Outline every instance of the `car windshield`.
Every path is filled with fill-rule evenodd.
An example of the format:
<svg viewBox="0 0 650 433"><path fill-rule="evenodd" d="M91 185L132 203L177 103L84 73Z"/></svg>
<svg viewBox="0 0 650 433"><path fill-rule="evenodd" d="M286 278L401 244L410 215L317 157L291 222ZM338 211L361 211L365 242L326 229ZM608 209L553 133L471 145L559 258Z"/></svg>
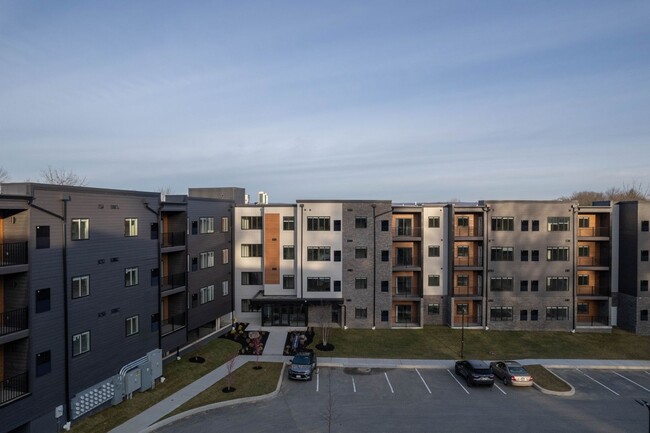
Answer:
<svg viewBox="0 0 650 433"><path fill-rule="evenodd" d="M491 374L491 371L489 369L485 369L479 368L480 369L475 369L475 374Z"/></svg>
<svg viewBox="0 0 650 433"><path fill-rule="evenodd" d="M310 360L309 356L305 355L300 355L302 356L295 356L293 359L293 364L302 365L308 365L310 364Z"/></svg>
<svg viewBox="0 0 650 433"><path fill-rule="evenodd" d="M527 375L528 373L524 368L520 367L510 367L509 370L511 374L520 374Z"/></svg>

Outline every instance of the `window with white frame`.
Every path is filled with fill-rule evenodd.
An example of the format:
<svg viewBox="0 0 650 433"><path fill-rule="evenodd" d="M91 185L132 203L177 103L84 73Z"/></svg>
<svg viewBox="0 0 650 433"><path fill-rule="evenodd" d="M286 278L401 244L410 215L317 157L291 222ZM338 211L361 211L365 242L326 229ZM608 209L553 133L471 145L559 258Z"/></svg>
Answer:
<svg viewBox="0 0 650 433"><path fill-rule="evenodd" d="M204 304L208 302L210 302L214 300L214 285L209 285L209 286L201 288L200 291L200 304Z"/></svg>
<svg viewBox="0 0 650 433"><path fill-rule="evenodd" d="M491 218L491 229L494 231L514 231L514 217L508 217L496 216Z"/></svg>
<svg viewBox="0 0 650 433"><path fill-rule="evenodd" d="M78 218L76 219L72 219L71 224L71 238L74 242L74 240L85 240L89 239L89 219L85 218Z"/></svg>
<svg viewBox="0 0 650 433"><path fill-rule="evenodd" d="M569 261L569 247L547 247L547 261Z"/></svg>
<svg viewBox="0 0 650 433"><path fill-rule="evenodd" d="M295 276L293 275L283 275L283 289L287 290L291 290L295 289Z"/></svg>
<svg viewBox="0 0 650 433"><path fill-rule="evenodd" d="M133 267L131 268L126 268L125 271L125 287L129 287L133 286L138 285L139 281L138 276L138 269L137 267Z"/></svg>
<svg viewBox="0 0 650 433"><path fill-rule="evenodd" d="M207 251L209 252L204 252L200 253L199 258L199 265L200 269L203 269L214 266L214 252L212 251Z"/></svg>
<svg viewBox="0 0 650 433"><path fill-rule="evenodd" d="M227 281L222 281L222 296L224 296L224 297L229 295L229 282Z"/></svg>
<svg viewBox="0 0 650 433"><path fill-rule="evenodd" d="M90 351L90 331L86 331L81 333L73 335L72 338L72 357L77 356Z"/></svg>
<svg viewBox="0 0 650 433"><path fill-rule="evenodd" d="M125 237L134 237L138 236L138 218L125 218L124 225L124 233Z"/></svg>
<svg viewBox="0 0 650 433"><path fill-rule="evenodd" d="M283 259L286 260L294 260L295 258L295 249L294 245L287 245L283 246Z"/></svg>
<svg viewBox="0 0 650 433"><path fill-rule="evenodd" d="M139 333L139 317L140 316L137 315L130 317L127 318L125 323L126 329L126 337L131 336L136 334Z"/></svg>
<svg viewBox="0 0 650 433"><path fill-rule="evenodd" d="M569 231L569 217L548 217L547 222L547 231Z"/></svg>
<svg viewBox="0 0 650 433"><path fill-rule="evenodd" d="M241 244L241 257L263 257L263 248L262 244Z"/></svg>
<svg viewBox="0 0 650 433"><path fill-rule="evenodd" d="M225 216L221 218L221 231L224 233L229 232L229 225L230 227L229 221L229 217Z"/></svg>
<svg viewBox="0 0 650 433"><path fill-rule="evenodd" d="M293 231L295 227L295 220L293 216L284 216L283 219L283 230L286 231Z"/></svg>
<svg viewBox="0 0 650 433"><path fill-rule="evenodd" d="M226 249L222 249L222 264L228 264L229 262L229 249L225 248Z"/></svg>
<svg viewBox="0 0 650 433"><path fill-rule="evenodd" d="M72 278L72 298L74 299L84 297L89 295L89 275L82 276L77 276Z"/></svg>
<svg viewBox="0 0 650 433"><path fill-rule="evenodd" d="M210 233L214 233L215 229L214 221L214 217L200 217L199 220L199 232L202 234Z"/></svg>
<svg viewBox="0 0 650 433"><path fill-rule="evenodd" d="M241 230L259 230L263 228L262 216L241 216Z"/></svg>

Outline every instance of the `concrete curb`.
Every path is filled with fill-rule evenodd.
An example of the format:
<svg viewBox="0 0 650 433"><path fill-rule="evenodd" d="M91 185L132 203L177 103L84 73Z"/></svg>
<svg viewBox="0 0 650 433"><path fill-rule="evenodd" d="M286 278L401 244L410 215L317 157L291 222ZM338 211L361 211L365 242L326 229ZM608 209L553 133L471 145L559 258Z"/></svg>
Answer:
<svg viewBox="0 0 650 433"><path fill-rule="evenodd" d="M171 424L177 421L196 414L224 407L245 403L250 403L257 402L273 398L277 396L280 390L286 365L283 361L282 369L275 390L268 394L258 396L235 399L208 405L186 411L157 422L144 429L139 433L150 433L161 427ZM242 367L248 363L247 361Z"/></svg>
<svg viewBox="0 0 650 433"><path fill-rule="evenodd" d="M566 384L570 387L570 391L554 391L546 389L540 386L534 382L533 385L537 390L545 394L556 396L573 396L575 393L575 389L572 384L569 383L547 368L546 366L542 365L542 367L546 368L549 372L561 381Z"/></svg>

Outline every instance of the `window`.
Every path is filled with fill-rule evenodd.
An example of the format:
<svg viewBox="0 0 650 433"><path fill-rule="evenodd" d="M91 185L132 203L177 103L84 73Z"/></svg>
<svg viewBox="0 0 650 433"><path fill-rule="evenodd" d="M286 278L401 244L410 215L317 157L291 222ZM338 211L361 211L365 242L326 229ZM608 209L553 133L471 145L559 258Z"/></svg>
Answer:
<svg viewBox="0 0 650 433"><path fill-rule="evenodd" d="M382 220L381 223L381 231L389 231L389 221L387 220Z"/></svg>
<svg viewBox="0 0 650 433"><path fill-rule="evenodd" d="M539 261L539 250L531 250L531 261Z"/></svg>
<svg viewBox="0 0 650 433"><path fill-rule="evenodd" d="M457 246L457 257L468 257L469 255L469 246L463 245L459 245L461 246Z"/></svg>
<svg viewBox="0 0 650 433"><path fill-rule="evenodd" d="M360 229L368 228L367 227L367 217L363 216L359 216L355 217L355 228Z"/></svg>
<svg viewBox="0 0 650 433"><path fill-rule="evenodd" d="M89 219L72 219L71 228L71 240L85 240L89 239Z"/></svg>
<svg viewBox="0 0 650 433"><path fill-rule="evenodd" d="M50 289L48 288L36 290L35 297L35 312L40 313L50 311Z"/></svg>
<svg viewBox="0 0 650 433"><path fill-rule="evenodd" d="M51 372L51 353L50 350L36 354L36 377L40 377Z"/></svg>
<svg viewBox="0 0 650 433"><path fill-rule="evenodd" d="M498 306L490 307L490 321L513 321L513 311L512 307Z"/></svg>
<svg viewBox="0 0 650 433"><path fill-rule="evenodd" d="M464 287L468 287L469 285L469 275L467 274L461 274L457 275L457 286Z"/></svg>
<svg viewBox="0 0 650 433"><path fill-rule="evenodd" d="M150 286L154 287L159 285L159 268L152 268L154 269L150 269Z"/></svg>
<svg viewBox="0 0 650 433"><path fill-rule="evenodd" d="M355 258L360 259L366 259L367 257L367 248L363 247L356 247L355 250Z"/></svg>
<svg viewBox="0 0 650 433"><path fill-rule="evenodd" d="M440 226L440 217L438 216L432 216L428 217L428 227L431 228L439 228Z"/></svg>
<svg viewBox="0 0 650 433"><path fill-rule="evenodd" d="M412 276L396 276L396 295L410 295L412 290Z"/></svg>
<svg viewBox="0 0 650 433"><path fill-rule="evenodd" d="M72 298L74 299L84 297L89 295L89 275L82 276L72 277Z"/></svg>
<svg viewBox="0 0 650 433"><path fill-rule="evenodd" d="M241 272L241 285L263 285L263 272Z"/></svg>
<svg viewBox="0 0 650 433"><path fill-rule="evenodd" d="M341 292L341 281L339 280L335 280L334 282L333 291L336 292Z"/></svg>
<svg viewBox="0 0 650 433"><path fill-rule="evenodd" d="M531 286L531 292L537 292L539 289L539 284L538 280L531 280L530 284Z"/></svg>
<svg viewBox="0 0 650 433"><path fill-rule="evenodd" d="M548 217L547 222L547 231L569 231L569 217Z"/></svg>
<svg viewBox="0 0 650 433"><path fill-rule="evenodd" d="M307 261L330 261L330 247L326 246L320 247L307 247Z"/></svg>
<svg viewBox="0 0 650 433"><path fill-rule="evenodd" d="M124 223L124 236L127 237L134 237L138 236L138 219L136 218L125 218Z"/></svg>
<svg viewBox="0 0 650 433"><path fill-rule="evenodd" d="M649 228L650 222L647 220L645 220L641 222L641 231L644 232L648 232L650 228L650 226Z"/></svg>
<svg viewBox="0 0 650 433"><path fill-rule="evenodd" d="M528 284L529 286L528 280L521 280L520 283L520 291L524 292L528 291Z"/></svg>
<svg viewBox="0 0 650 433"><path fill-rule="evenodd" d="M336 231L341 231L341 220L334 220L333 223L333 230Z"/></svg>
<svg viewBox="0 0 650 433"><path fill-rule="evenodd" d="M546 307L546 320L568 320L569 316L568 313L568 307L555 306L553 307Z"/></svg>
<svg viewBox="0 0 650 433"><path fill-rule="evenodd" d="M387 250L382 250L381 253L381 261L386 262L388 262L390 259L390 252Z"/></svg>
<svg viewBox="0 0 650 433"><path fill-rule="evenodd" d="M241 311L244 312L258 312L260 309L260 307L256 305L253 305L252 301L249 299L242 299L241 302Z"/></svg>
<svg viewBox="0 0 650 433"><path fill-rule="evenodd" d="M330 277L307 277L307 292L330 292Z"/></svg>
<svg viewBox="0 0 650 433"><path fill-rule="evenodd" d="M649 261L649 250L642 250L641 253L641 261L645 261L645 262Z"/></svg>
<svg viewBox="0 0 650 433"><path fill-rule="evenodd" d="M579 217L578 222L578 227L581 228L589 228L590 226L590 218L588 217L586 217L582 216L584 217Z"/></svg>
<svg viewBox="0 0 650 433"><path fill-rule="evenodd" d="M293 216L284 216L283 219L283 230L287 231L291 231L295 230L295 220Z"/></svg>
<svg viewBox="0 0 650 433"><path fill-rule="evenodd" d="M493 291L513 291L513 277L490 277L490 289Z"/></svg>
<svg viewBox="0 0 650 433"><path fill-rule="evenodd" d="M532 231L539 231L539 220L532 220ZM533 320L532 317L532 310L531 313L531 320Z"/></svg>
<svg viewBox="0 0 650 433"><path fill-rule="evenodd" d="M283 275L283 289L288 290L294 290L295 288L295 275Z"/></svg>
<svg viewBox="0 0 650 433"><path fill-rule="evenodd" d="M648 310L646 309L640 311L640 321L648 321Z"/></svg>
<svg viewBox="0 0 650 433"><path fill-rule="evenodd" d="M214 252L212 251L207 251L209 252L204 252L200 253L199 258L199 265L200 269L204 269L206 268L213 267L214 265Z"/></svg>
<svg viewBox="0 0 650 433"><path fill-rule="evenodd" d="M242 244L241 247L241 257L262 257L263 253L263 249L262 244Z"/></svg>
<svg viewBox="0 0 650 433"><path fill-rule="evenodd" d="M569 247L547 247L547 261L569 261Z"/></svg>
<svg viewBox="0 0 650 433"><path fill-rule="evenodd" d="M198 258L196 257L192 257L191 260L191 270L193 271L197 271L198 269Z"/></svg>
<svg viewBox="0 0 650 433"><path fill-rule="evenodd" d="M125 322L126 334L127 337L139 333L139 316L138 315L127 318Z"/></svg>
<svg viewBox="0 0 650 433"><path fill-rule="evenodd" d="M457 217L457 226L459 227L468 228L469 226L469 217L467 216L461 216Z"/></svg>
<svg viewBox="0 0 650 433"><path fill-rule="evenodd" d="M201 288L200 291L200 304L204 304L213 301L215 297L215 290L214 285L209 285L209 286Z"/></svg>
<svg viewBox="0 0 650 433"><path fill-rule="evenodd" d="M340 262L341 260L341 250L334 250L334 255L333 260L336 262Z"/></svg>
<svg viewBox="0 0 650 433"><path fill-rule="evenodd" d="M263 228L262 217L260 216L241 216L241 230L260 230Z"/></svg>
<svg viewBox="0 0 650 433"><path fill-rule="evenodd" d="M191 234L194 235L198 234L198 221L192 221L191 224Z"/></svg>
<svg viewBox="0 0 650 433"><path fill-rule="evenodd" d="M527 321L528 319L528 311L526 310L520 310L520 321Z"/></svg>
<svg viewBox="0 0 650 433"><path fill-rule="evenodd" d="M294 260L295 258L295 249L294 245L287 245L283 246L283 259L286 260Z"/></svg>
<svg viewBox="0 0 650 433"><path fill-rule="evenodd" d="M137 266L132 268L126 268L125 271L125 287L129 287L134 286L139 284L138 274L138 270Z"/></svg>
<svg viewBox="0 0 650 433"><path fill-rule="evenodd" d="M588 286L589 284L589 274L578 274L578 285L581 286Z"/></svg>
<svg viewBox="0 0 650 433"><path fill-rule="evenodd" d="M355 319L366 319L367 317L367 308L355 308Z"/></svg>
<svg viewBox="0 0 650 433"><path fill-rule="evenodd" d="M569 291L569 277L547 277L546 288L547 291Z"/></svg>
<svg viewBox="0 0 650 433"><path fill-rule="evenodd" d="M413 220L409 218L397 218L396 221L397 227L396 236L413 236Z"/></svg>
<svg viewBox="0 0 650 433"><path fill-rule="evenodd" d="M640 291L648 291L648 280L641 280L640 283ZM48 288L47 290L49 290Z"/></svg>
<svg viewBox="0 0 650 433"><path fill-rule="evenodd" d="M492 217L491 222L491 229L494 231L514 231L514 217Z"/></svg>
<svg viewBox="0 0 650 433"><path fill-rule="evenodd" d="M529 221L527 220L522 220L521 223L521 231L528 231L529 229Z"/></svg>
<svg viewBox="0 0 650 433"><path fill-rule="evenodd" d="M530 320L533 321L537 321L538 319L538 310L534 309L532 311L531 309Z"/></svg>
<svg viewBox="0 0 650 433"><path fill-rule="evenodd" d="M439 304L428 304L427 310L428 314L429 315L436 315L440 314L440 308Z"/></svg>
<svg viewBox="0 0 650 433"><path fill-rule="evenodd" d="M579 302L577 305L577 313L580 314L589 314L589 304L584 302Z"/></svg>
<svg viewBox="0 0 650 433"><path fill-rule="evenodd" d="M470 306L466 303L459 303L457 304L456 305L456 314L462 314L467 315L469 311L468 307Z"/></svg>
<svg viewBox="0 0 650 433"><path fill-rule="evenodd" d="M529 251L527 250L521 250L521 261L528 261L529 255Z"/></svg>
<svg viewBox="0 0 650 433"><path fill-rule="evenodd" d="M367 278L363 277L359 277L355 278L355 289L367 289L368 285L367 280Z"/></svg>
<svg viewBox="0 0 650 433"><path fill-rule="evenodd" d="M203 234L210 233L214 233L215 229L214 224L214 217L200 217L199 220L199 233Z"/></svg>
<svg viewBox="0 0 650 433"><path fill-rule="evenodd" d="M491 247L491 261L513 261L514 257L514 251L513 247Z"/></svg>
<svg viewBox="0 0 650 433"><path fill-rule="evenodd" d="M440 286L440 275L428 275L428 286L433 287L431 286L435 287Z"/></svg>
<svg viewBox="0 0 650 433"><path fill-rule="evenodd" d="M381 321L384 322L388 322L389 320L389 311L387 310L381 310Z"/></svg>
<svg viewBox="0 0 650 433"><path fill-rule="evenodd" d="M222 281L222 296L224 297L229 295L229 281Z"/></svg>
<svg viewBox="0 0 650 433"><path fill-rule="evenodd" d="M46 249L50 248L50 226L36 226L36 249Z"/></svg>
<svg viewBox="0 0 650 433"><path fill-rule="evenodd" d="M225 248L226 249L222 249L222 264L224 264L224 265L229 263L229 249Z"/></svg>
<svg viewBox="0 0 650 433"><path fill-rule="evenodd" d="M589 246L585 245L581 245L579 246L578 247L578 256L581 257L589 257L590 255L590 251Z"/></svg>
<svg viewBox="0 0 650 433"><path fill-rule="evenodd" d="M307 217L307 231L330 231L330 217Z"/></svg>
<svg viewBox="0 0 650 433"><path fill-rule="evenodd" d="M388 292L389 290L389 281L387 280L382 280L381 283L381 292Z"/></svg>
<svg viewBox="0 0 650 433"><path fill-rule="evenodd" d="M229 217L225 217L227 216L221 218L221 231L224 233L229 232Z"/></svg>
<svg viewBox="0 0 650 433"><path fill-rule="evenodd" d="M428 256L431 257L440 257L440 246L438 245L433 245L428 247Z"/></svg>
<svg viewBox="0 0 650 433"><path fill-rule="evenodd" d="M79 334L73 335L72 340L72 357L77 356L90 351L90 331L86 331Z"/></svg>

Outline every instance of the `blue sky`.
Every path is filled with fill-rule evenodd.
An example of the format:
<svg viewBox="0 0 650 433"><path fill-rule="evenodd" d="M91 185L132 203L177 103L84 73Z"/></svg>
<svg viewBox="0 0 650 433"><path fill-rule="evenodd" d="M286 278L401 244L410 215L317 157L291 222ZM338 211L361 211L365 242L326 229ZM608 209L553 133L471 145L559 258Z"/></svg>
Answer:
<svg viewBox="0 0 650 433"><path fill-rule="evenodd" d="M634 183L650 186L650 3L646 1L551 1L538 2L358 1L292 2L174 1L36 2L0 1L0 162L13 181L36 180L44 167L64 168L86 177L89 186L153 191L168 187L175 193L186 193L188 187L241 186L252 194L266 190L272 202L293 202L297 199L391 199L397 202L496 199L553 199L581 190L602 190Z"/></svg>

